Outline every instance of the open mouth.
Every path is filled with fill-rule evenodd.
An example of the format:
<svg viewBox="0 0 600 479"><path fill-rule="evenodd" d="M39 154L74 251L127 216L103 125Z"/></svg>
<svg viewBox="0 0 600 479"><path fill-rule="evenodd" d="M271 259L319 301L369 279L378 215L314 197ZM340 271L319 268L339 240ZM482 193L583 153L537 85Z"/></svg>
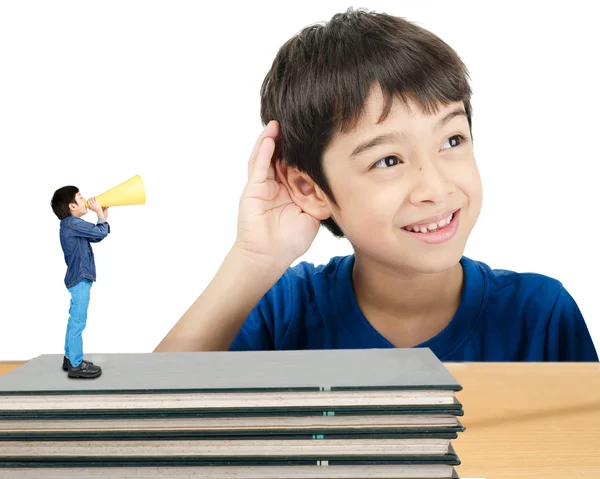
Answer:
<svg viewBox="0 0 600 479"><path fill-rule="evenodd" d="M447 228L450 226L457 215L458 210L446 217L441 219L436 222L426 223L420 224L416 224L403 227L403 229L409 232L414 233L426 234L439 231Z"/></svg>

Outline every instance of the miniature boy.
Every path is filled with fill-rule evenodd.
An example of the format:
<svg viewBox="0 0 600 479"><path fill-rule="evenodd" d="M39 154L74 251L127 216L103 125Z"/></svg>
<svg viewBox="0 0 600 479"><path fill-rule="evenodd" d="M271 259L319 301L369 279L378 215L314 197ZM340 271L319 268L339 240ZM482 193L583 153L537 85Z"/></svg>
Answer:
<svg viewBox="0 0 600 479"><path fill-rule="evenodd" d="M89 361L84 360L82 334L86 326L91 286L96 280L96 272L95 261L91 243L101 242L110 233L110 227L107 221L108 215L108 208L102 208L93 196L88 202L89 208L96 213L98 219L96 225L80 218L87 213L86 200L75 186L66 186L56 190L51 201L52 209L60 221L60 241L67 267L67 271L64 280L66 286L71 295L70 307L64 349L63 370L67 371L68 377L87 379L95 378L101 375L101 368Z"/></svg>

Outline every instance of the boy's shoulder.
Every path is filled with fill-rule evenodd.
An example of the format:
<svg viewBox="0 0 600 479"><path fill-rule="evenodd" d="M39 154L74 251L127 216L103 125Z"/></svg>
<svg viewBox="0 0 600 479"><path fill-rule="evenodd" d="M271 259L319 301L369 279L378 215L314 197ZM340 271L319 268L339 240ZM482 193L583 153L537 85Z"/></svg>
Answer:
<svg viewBox="0 0 600 479"><path fill-rule="evenodd" d="M492 268L486 263L463 257L462 262L467 280L466 283L470 290L476 292L475 296L481 299L482 307L487 313L482 316L488 320L494 318L498 321L504 321L508 314L515 318L520 318L530 324L555 320L559 318L581 318L581 312L576 302L559 279L543 274L529 271L519 272L507 269Z"/></svg>
<svg viewBox="0 0 600 479"><path fill-rule="evenodd" d="M336 287L340 286L346 277L350 278L355 255L348 255L346 256L336 256L331 258L327 263L317 264L306 261L302 261L288 268L279 280L271 289L274 292L286 290L296 293L302 292L308 294L330 292Z"/></svg>
<svg viewBox="0 0 600 479"><path fill-rule="evenodd" d="M67 217L60 220L60 227L61 235L63 236L67 235L68 237L69 232L72 228L74 223L74 220L78 219L80 219L72 216L67 216ZM75 223L76 225L76 220Z"/></svg>
<svg viewBox="0 0 600 479"><path fill-rule="evenodd" d="M317 276L334 277L338 274L344 265L351 267L354 262L354 255L349 255L345 256L336 256L331 258L327 263L317 264L305 261L302 261L295 265L288 268L285 274L289 276L293 280L310 280Z"/></svg>
<svg viewBox="0 0 600 479"><path fill-rule="evenodd" d="M75 216L69 216L59 221L61 222L60 223L60 227L69 229L68 228L87 223L93 224L79 217Z"/></svg>
<svg viewBox="0 0 600 479"><path fill-rule="evenodd" d="M532 272L519 272L507 269L495 268L490 267L487 263L463 257L461 261L466 274L472 273L477 269L480 273L478 279L484 282L489 294L493 295L510 293L520 295L535 293L541 293L545 296L552 295L557 295L560 291L564 289L562 282L555 278L540 273Z"/></svg>
<svg viewBox="0 0 600 479"><path fill-rule="evenodd" d="M67 217L60 220L60 226L64 228L65 227L67 227L71 225L75 222L75 223L79 222L77 220L81 221L85 221L80 218L73 216L67 216Z"/></svg>
<svg viewBox="0 0 600 479"><path fill-rule="evenodd" d="M480 353L491 360L504 357L512 360L581 361L598 361L598 356L588 328L578 304L565 287L558 279L543 274L531 272L519 272L503 269L494 269L482 262L464 259L463 264L467 277L472 276L481 278L481 284L475 284L467 279L466 284L473 292L474 299L469 306L473 312L472 331L476 331L486 341L478 345L486 344L488 350ZM479 306L480 313L475 313ZM479 271L479 276L473 272Z"/></svg>

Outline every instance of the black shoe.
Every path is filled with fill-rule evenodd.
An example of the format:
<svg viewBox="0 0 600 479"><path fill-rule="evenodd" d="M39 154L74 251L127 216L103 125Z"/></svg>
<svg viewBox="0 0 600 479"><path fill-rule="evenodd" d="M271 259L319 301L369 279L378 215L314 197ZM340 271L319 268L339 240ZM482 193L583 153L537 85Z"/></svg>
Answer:
<svg viewBox="0 0 600 479"><path fill-rule="evenodd" d="M62 368L64 371L68 371L70 364L70 363L69 359L65 356L64 357L62 367ZM87 360L88 364L93 365L93 362Z"/></svg>
<svg viewBox="0 0 600 479"><path fill-rule="evenodd" d="M75 368L69 363L68 377L73 378L95 378L101 375L102 371L100 367L88 362L84 360Z"/></svg>

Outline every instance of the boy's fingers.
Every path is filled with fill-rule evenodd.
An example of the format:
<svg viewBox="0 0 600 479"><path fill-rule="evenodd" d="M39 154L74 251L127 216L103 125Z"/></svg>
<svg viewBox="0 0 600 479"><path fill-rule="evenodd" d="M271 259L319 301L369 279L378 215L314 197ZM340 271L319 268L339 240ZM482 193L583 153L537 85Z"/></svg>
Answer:
<svg viewBox="0 0 600 479"><path fill-rule="evenodd" d="M272 137L265 137L263 140L257 153L255 162L250 172L249 179L249 183L253 183L255 184L264 182L268 177L273 178L274 176L274 171L269 170L273 170L272 161L273 153L275 149L275 143Z"/></svg>
<svg viewBox="0 0 600 479"><path fill-rule="evenodd" d="M263 141L265 137L270 137L274 139L278 137L279 133L279 125L277 121L270 121L266 126L260 136L258 137L248 161L248 178L250 178L255 161Z"/></svg>

